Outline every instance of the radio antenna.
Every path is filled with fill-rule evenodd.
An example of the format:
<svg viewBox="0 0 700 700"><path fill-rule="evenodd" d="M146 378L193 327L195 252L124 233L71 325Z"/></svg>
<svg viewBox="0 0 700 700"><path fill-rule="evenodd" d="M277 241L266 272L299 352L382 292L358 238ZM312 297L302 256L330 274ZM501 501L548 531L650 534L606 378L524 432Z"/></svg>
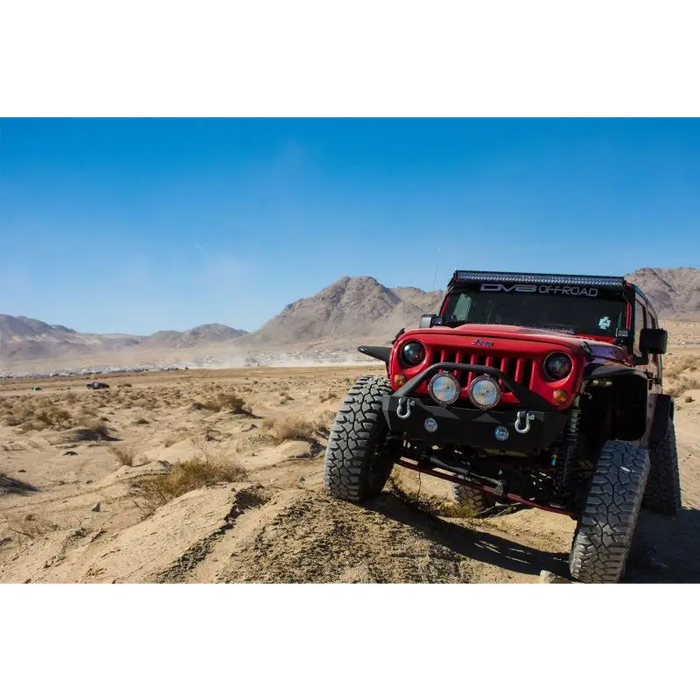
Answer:
<svg viewBox="0 0 700 700"><path fill-rule="evenodd" d="M434 291L436 288L436 283L440 257L441 250L441 246L438 246L437 254L437 258L434 276L432 287L429 291Z"/></svg>

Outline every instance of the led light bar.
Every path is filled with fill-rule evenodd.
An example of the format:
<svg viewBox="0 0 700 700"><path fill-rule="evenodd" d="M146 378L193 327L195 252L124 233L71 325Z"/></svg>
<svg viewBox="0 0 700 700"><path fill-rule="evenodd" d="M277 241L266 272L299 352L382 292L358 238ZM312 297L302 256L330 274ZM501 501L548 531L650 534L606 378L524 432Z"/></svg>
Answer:
<svg viewBox="0 0 700 700"><path fill-rule="evenodd" d="M498 272L456 270L452 281L471 281L517 283L543 284L552 285L582 285L616 287L623 287L625 282L624 277L569 275Z"/></svg>

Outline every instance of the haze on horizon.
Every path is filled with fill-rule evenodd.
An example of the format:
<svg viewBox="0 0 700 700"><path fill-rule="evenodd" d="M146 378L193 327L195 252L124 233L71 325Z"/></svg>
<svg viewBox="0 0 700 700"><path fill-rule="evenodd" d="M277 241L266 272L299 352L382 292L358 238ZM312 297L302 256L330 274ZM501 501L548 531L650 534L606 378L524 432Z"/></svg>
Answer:
<svg viewBox="0 0 700 700"><path fill-rule="evenodd" d="M694 119L53 119L1 119L0 124L0 313L22 315L88 332L148 334L161 329L180 330L215 322L253 331L293 300L311 295L343 276L370 275L386 286L442 287L455 267L619 275L641 267L698 266L700 206L700 124Z"/></svg>

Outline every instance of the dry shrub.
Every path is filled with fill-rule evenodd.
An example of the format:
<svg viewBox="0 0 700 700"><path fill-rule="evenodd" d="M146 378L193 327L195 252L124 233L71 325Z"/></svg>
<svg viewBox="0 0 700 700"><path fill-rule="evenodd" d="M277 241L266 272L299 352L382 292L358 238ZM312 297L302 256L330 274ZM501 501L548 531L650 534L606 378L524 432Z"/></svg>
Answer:
<svg viewBox="0 0 700 700"><path fill-rule="evenodd" d="M32 485L19 479L10 477L4 473L0 472L0 495L9 494L25 494L38 491L38 489Z"/></svg>
<svg viewBox="0 0 700 700"><path fill-rule="evenodd" d="M117 460L121 466L134 466L136 459L136 452L134 448L129 446L122 447L118 446L110 446L108 450Z"/></svg>
<svg viewBox="0 0 700 700"><path fill-rule="evenodd" d="M231 483L245 480L247 476L247 471L233 461L220 459L213 459L206 456L196 457L174 463L168 473L150 477L137 485L138 492L143 501L143 505L146 511L152 512L157 508L186 493L203 487L223 483Z"/></svg>
<svg viewBox="0 0 700 700"><path fill-rule="evenodd" d="M114 438L112 437L108 427L103 422L94 420L92 421L87 421L83 426L78 428L73 435L73 439L77 441L90 441L113 440Z"/></svg>
<svg viewBox="0 0 700 700"><path fill-rule="evenodd" d="M680 377L675 385L669 388L667 392L671 397L677 398L688 391L700 389L700 379L694 378Z"/></svg>
<svg viewBox="0 0 700 700"><path fill-rule="evenodd" d="M46 518L29 514L23 517L13 514L5 516L6 524L7 529L14 533L28 538L33 540L40 536L59 529L59 526Z"/></svg>
<svg viewBox="0 0 700 700"><path fill-rule="evenodd" d="M234 414L250 414L249 410L246 406L244 399L237 395L235 391L231 391L225 392L223 391L213 396L198 403L208 410L218 412L225 410Z"/></svg>
<svg viewBox="0 0 700 700"><path fill-rule="evenodd" d="M76 420L69 411L50 400L44 399L40 401L18 401L12 404L4 404L3 419L7 425L20 428L24 431L35 430L53 429L58 430L67 429L76 425Z"/></svg>
<svg viewBox="0 0 700 700"><path fill-rule="evenodd" d="M275 438L279 443L289 440L308 440L315 441L315 437L320 427L317 423L295 416L284 416L265 420L263 428Z"/></svg>

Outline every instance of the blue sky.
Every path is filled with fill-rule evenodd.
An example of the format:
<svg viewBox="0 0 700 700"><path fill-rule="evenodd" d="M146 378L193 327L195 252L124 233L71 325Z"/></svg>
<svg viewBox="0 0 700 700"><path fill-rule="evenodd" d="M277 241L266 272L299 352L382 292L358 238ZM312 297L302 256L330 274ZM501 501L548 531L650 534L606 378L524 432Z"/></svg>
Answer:
<svg viewBox="0 0 700 700"><path fill-rule="evenodd" d="M639 268L700 265L700 120L537 120L515 119L394 120L366 119L174 120L0 119L0 313L28 316L90 332L150 332L216 322L253 330L298 297L309 296L344 275L371 275L387 286L407 285L431 288L438 264L437 287L443 287L454 268L496 269L616 274Z"/></svg>

